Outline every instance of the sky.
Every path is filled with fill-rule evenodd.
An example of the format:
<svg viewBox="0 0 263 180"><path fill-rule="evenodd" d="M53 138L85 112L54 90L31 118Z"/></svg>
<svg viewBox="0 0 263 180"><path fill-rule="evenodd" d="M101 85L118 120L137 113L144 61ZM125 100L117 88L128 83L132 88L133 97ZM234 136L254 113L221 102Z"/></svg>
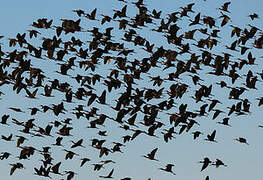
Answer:
<svg viewBox="0 0 263 180"><path fill-rule="evenodd" d="M75 151L82 156L65 161L63 148L50 148L54 158L54 164L62 160L62 170L72 170L77 173L74 179L98 179L98 175L107 175L114 167L114 179L129 177L133 179L145 179L150 178L154 180L165 179L169 180L176 179L185 179L189 180L202 179L208 176L212 179L235 179L246 180L250 178L257 179L261 177L261 166L262 162L261 155L263 147L261 141L263 134L263 129L256 127L262 123L262 106L258 107L256 98L262 97L262 83L258 82L257 86L258 90L251 90L245 93L243 97L248 97L252 104L252 113L247 116L231 116L230 123L232 127L226 127L216 123L227 116L228 109L216 119L212 121L211 116L196 118L201 126L194 125L190 132L199 130L205 134L193 141L193 134L184 132L168 143L164 142L160 133L158 138L150 137L143 134L134 140L125 144L126 146L121 148L124 153L115 153L103 159L113 159L116 164L106 164L104 169L98 172L93 171L93 164L99 162L102 158L98 158L98 152L88 144L91 138L104 138L96 135L98 130L83 128L87 126L87 122L82 118L74 120L72 133L74 136L70 138L65 137L63 141L67 149L72 144L70 140L76 141L83 137L86 148L78 147ZM23 33L33 28L31 24L39 18L53 19L53 24L61 25L60 19L79 19L72 10L77 9L82 9L86 12L90 12L97 7L97 14L113 14L112 9L120 9L125 5L115 0L82 0L74 1L70 0L58 1L49 0L36 2L32 0L25 1L3 1L0 10L0 20L1 24L0 35L5 36L0 41L2 48L8 50L8 38L15 37L17 33ZM47 104L57 103L65 97L58 92L54 92L55 98L45 98L33 100L24 97L25 93L18 95L9 87L0 87L0 90L6 94L0 101L0 115L9 114L14 118L24 121L31 117L26 113L14 113L6 108L11 107L22 107L28 112L27 108ZM33 156L28 160L21 161L27 167L23 170L17 170L13 175L9 177L10 163L19 162L15 156L19 155L19 149L15 147L15 142L6 142L0 139L0 152L8 151L13 155L6 160L0 161L0 179L10 180L15 179L45 179L34 174L33 167L41 167L40 156ZM145 0L146 8L161 10L163 15L179 10L179 8L192 2L196 3L193 10L202 14L209 14L214 17L220 17L218 8L227 1L200 0L182 1L167 0L163 1L159 0ZM231 20L231 24L243 27L250 23L261 29L263 25L262 18L252 21L248 18L248 14L256 13L263 17L261 10L263 3L259 0L246 1L242 0L232 0L229 8ZM130 133L120 129L118 123L109 121L101 128L111 135L106 137L108 147L113 146L112 142L122 142L121 137ZM69 117L76 117L71 114L66 114L54 118L54 114L50 113L39 113L35 116L37 124L44 127L48 122ZM42 68L52 78L60 78L64 81L76 84L70 77L64 77L55 73L53 64L48 64L35 60L33 64ZM216 88L214 92L214 98L222 99L223 105L218 105L217 108L225 108L237 101L228 100L228 90ZM214 161L219 158L228 166L217 168L210 166L200 173L202 165L197 162L202 161L205 156ZM39 138L31 138L29 143L24 144L40 148L45 145L55 143L55 138L51 137ZM141 33L153 43L163 45L164 38L159 36L154 33L142 30ZM225 51L221 46L225 44L230 45L232 39L228 39L231 28L226 27L224 32L220 32L222 44L218 47L217 52ZM7 137L10 133L17 134L18 129L15 125L9 126L0 125L0 132ZM189 106L197 108L201 104L195 105L189 95L195 89L189 88L189 94L177 102L177 107L182 103L189 103ZM206 85L224 80L230 83L229 79L220 78L216 79L212 76L202 74ZM258 58L256 60L259 65L247 68L242 69L241 73L246 74L250 68L255 72L260 72L263 66L262 59ZM156 154L157 163L142 157L155 148L159 148ZM212 133L213 130L217 130L216 139L218 143L204 141L206 135ZM177 176L157 169L162 168L169 163L174 164L173 169ZM116 113L106 106L99 106L102 112L116 117ZM84 156L93 160L80 169L80 158ZM83 21L81 25L87 29L91 29L96 22ZM233 139L244 136L248 141L249 145L239 143ZM159 118L168 125L168 115L162 112ZM40 37L47 36L54 37L52 31L42 32ZM108 65L101 65L100 73L107 73ZM146 54L138 48L139 53L134 55L137 59L142 57ZM96 92L100 95L105 87L96 85ZM261 50L251 50L256 57L262 56ZM152 87L152 83L144 81L145 84L139 84L140 87ZM80 34L79 38L89 40L88 34ZM184 76L183 82L190 83L192 78ZM50 175L54 179L62 179L66 176ZM72 76L85 72L80 70L76 72L70 71ZM165 75L166 71L158 72L161 77ZM134 15L134 11L128 9L128 14ZM68 37L61 35L64 39L72 37L70 33ZM237 82L241 85L245 78L244 76L242 80ZM152 75L157 75L155 71L151 71ZM108 97L109 101L114 99L114 97ZM118 37L117 30L114 35ZM119 89L118 93L124 91ZM36 39L35 44L39 43ZM87 102L79 102L84 104Z"/></svg>

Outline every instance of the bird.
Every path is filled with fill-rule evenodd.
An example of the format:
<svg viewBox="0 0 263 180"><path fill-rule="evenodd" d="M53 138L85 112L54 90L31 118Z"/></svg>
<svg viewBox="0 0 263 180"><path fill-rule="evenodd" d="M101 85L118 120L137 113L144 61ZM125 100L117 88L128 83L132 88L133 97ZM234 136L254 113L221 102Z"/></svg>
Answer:
<svg viewBox="0 0 263 180"><path fill-rule="evenodd" d="M56 143L55 144L51 144L57 146L62 146L61 142L63 139L63 137L57 137L56 139Z"/></svg>
<svg viewBox="0 0 263 180"><path fill-rule="evenodd" d="M10 107L8 108L16 112L25 112L20 109L20 108Z"/></svg>
<svg viewBox="0 0 263 180"><path fill-rule="evenodd" d="M98 171L102 168L104 164L93 164L94 166L94 171Z"/></svg>
<svg viewBox="0 0 263 180"><path fill-rule="evenodd" d="M242 137L238 137L240 138L233 139L240 142L241 143L243 143L248 145L250 144L248 144L246 139Z"/></svg>
<svg viewBox="0 0 263 180"><path fill-rule="evenodd" d="M82 158L81 161L82 159L80 167L81 167L87 162L91 160L88 158Z"/></svg>
<svg viewBox="0 0 263 180"><path fill-rule="evenodd" d="M2 152L0 156L0 160L7 159L11 154L8 152Z"/></svg>
<svg viewBox="0 0 263 180"><path fill-rule="evenodd" d="M75 152L68 150L64 149L64 151L68 152L67 153L65 157L65 160L70 159L72 159L75 155L78 156L80 155L75 153Z"/></svg>
<svg viewBox="0 0 263 180"><path fill-rule="evenodd" d="M203 163L203 165L201 169L201 171L202 171L207 168L210 163L212 163L212 161L209 161L211 160L207 157L205 157L204 160L199 162L199 163Z"/></svg>
<svg viewBox="0 0 263 180"><path fill-rule="evenodd" d="M221 15L220 18L224 18L223 19L221 23L221 27L225 26L229 21L231 21L230 17L225 14L221 12L220 11Z"/></svg>
<svg viewBox="0 0 263 180"><path fill-rule="evenodd" d="M85 14L86 18L90 19L91 20L95 20L96 16L97 8L96 8L89 14Z"/></svg>
<svg viewBox="0 0 263 180"><path fill-rule="evenodd" d="M8 125L7 122L7 121L10 116L11 115L6 114L2 116L1 121L0 123L3 124Z"/></svg>
<svg viewBox="0 0 263 180"><path fill-rule="evenodd" d="M65 171L65 173L69 175L67 175L67 180L71 180L75 175L76 173L72 171Z"/></svg>
<svg viewBox="0 0 263 180"><path fill-rule="evenodd" d="M52 166L51 169L52 171L51 172L55 174L61 174L59 171L60 166L62 162L58 162L58 163Z"/></svg>
<svg viewBox="0 0 263 180"><path fill-rule="evenodd" d="M76 12L79 17L80 17L86 13L82 10L80 9L76 10L73 10L73 12Z"/></svg>
<svg viewBox="0 0 263 180"><path fill-rule="evenodd" d="M259 18L259 15L256 13L252 13L254 14L250 14L247 16L251 18L251 20L253 20Z"/></svg>
<svg viewBox="0 0 263 180"><path fill-rule="evenodd" d="M18 162L19 163L13 164L9 164L12 166L10 170L10 175L14 175L13 174L16 169L23 169L24 168L23 164Z"/></svg>
<svg viewBox="0 0 263 180"><path fill-rule="evenodd" d="M98 97L98 102L101 104L105 104L106 102L106 90L104 90L101 95L102 96Z"/></svg>
<svg viewBox="0 0 263 180"><path fill-rule="evenodd" d="M209 106L208 112L210 112L216 105L218 103L222 104L219 100L215 99L213 100L212 100L211 104Z"/></svg>
<svg viewBox="0 0 263 180"><path fill-rule="evenodd" d="M226 12L230 12L228 11L228 7L231 3L231 2L227 2L225 3L221 6L222 7L218 9L224 11Z"/></svg>
<svg viewBox="0 0 263 180"><path fill-rule="evenodd" d="M194 138L195 140L198 136L199 137L200 134L204 134L203 133L199 131L196 131L191 133L194 134Z"/></svg>
<svg viewBox="0 0 263 180"><path fill-rule="evenodd" d="M11 134L7 137L3 135L1 135L1 138L6 141L14 141L12 140L13 134Z"/></svg>
<svg viewBox="0 0 263 180"><path fill-rule="evenodd" d="M114 170L113 168L107 176L98 176L101 178L114 178L112 177Z"/></svg>
<svg viewBox="0 0 263 180"><path fill-rule="evenodd" d="M188 25L190 26L198 24L200 24L199 20L200 22L200 13L198 13L195 17L193 21L191 20L190 19L191 23Z"/></svg>
<svg viewBox="0 0 263 180"><path fill-rule="evenodd" d="M148 159L157 161L159 160L155 159L155 155L158 149L159 148L156 148L152 150L149 154L145 155L142 156L146 158Z"/></svg>
<svg viewBox="0 0 263 180"><path fill-rule="evenodd" d="M105 164L112 163L117 163L111 160L101 160L103 161L99 161Z"/></svg>
<svg viewBox="0 0 263 180"><path fill-rule="evenodd" d="M230 126L231 127L231 125L229 125L228 121L229 121L230 118L226 117L225 119L224 117L222 122L216 122L223 125Z"/></svg>
<svg viewBox="0 0 263 180"><path fill-rule="evenodd" d="M26 96L26 97L34 99L37 93L38 89L36 89L31 93L27 88L25 89L28 96Z"/></svg>
<svg viewBox="0 0 263 180"><path fill-rule="evenodd" d="M208 134L206 139L205 140L213 142L218 142L216 141L215 140L216 130L214 130L211 134L211 135Z"/></svg>
<svg viewBox="0 0 263 180"><path fill-rule="evenodd" d="M174 164L167 164L165 168L159 168L159 169L164 171L169 172L174 175L176 175L172 170L172 166L173 168Z"/></svg>
<svg viewBox="0 0 263 180"><path fill-rule="evenodd" d="M72 141L70 141L74 144L70 147L73 148L75 148L79 146L82 147L86 148L82 145L83 139L80 139L80 140L76 142Z"/></svg>
<svg viewBox="0 0 263 180"><path fill-rule="evenodd" d="M131 178L129 177L125 177L125 178L120 179L122 180L131 180Z"/></svg>
<svg viewBox="0 0 263 180"><path fill-rule="evenodd" d="M219 117L217 116L221 113L225 113L224 112L218 109L214 110L215 112L212 118L213 120L217 117Z"/></svg>
<svg viewBox="0 0 263 180"><path fill-rule="evenodd" d="M224 164L221 160L217 159L216 160L214 163L211 164L213 165L217 166L215 167L217 168L222 165L223 166L227 167L228 166Z"/></svg>

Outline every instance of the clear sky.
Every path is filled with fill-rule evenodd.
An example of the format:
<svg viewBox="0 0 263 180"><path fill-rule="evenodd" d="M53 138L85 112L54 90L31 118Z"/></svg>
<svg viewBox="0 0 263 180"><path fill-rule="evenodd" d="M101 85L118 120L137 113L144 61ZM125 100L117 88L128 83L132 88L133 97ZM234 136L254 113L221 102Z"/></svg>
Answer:
<svg viewBox="0 0 263 180"><path fill-rule="evenodd" d="M69 112L56 118L52 112L44 113L39 112L35 117L29 115L29 107L40 107L40 104L56 104L66 97L60 93L54 91L55 98L43 98L39 95L42 89L38 93L40 99L32 100L25 97L25 92L19 95L12 91L12 86L0 87L0 91L4 92L6 95L0 97L0 116L10 114L8 121L11 126L0 125L1 134L7 136L12 133L14 135L22 135L18 130L22 128L11 124L11 118L16 118L22 122L34 117L38 126L44 127L50 122L70 117L74 119L72 133L74 137L64 137L63 142L65 149L70 149L70 140L77 141L83 137L86 148L78 147L72 150L81 155L69 160L64 160L65 154L64 149L52 146L51 150L54 164L62 161L61 170L71 170L77 173L74 179L97 179L101 175L106 175L114 168L113 179L129 178L141 180L149 178L153 180L167 179L165 180L180 179L192 180L203 179L209 175L211 179L237 179L242 180L262 178L262 152L263 146L261 142L263 135L263 129L256 126L262 124L262 106L258 107L256 98L263 96L262 89L262 82L257 82L257 90L250 90L242 96L249 99L251 103L251 114L247 116L230 116L231 127L223 126L217 123L227 116L228 111L227 107L238 101L228 100L229 90L217 88L213 89L213 99L218 98L224 104L216 106L226 112L213 121L212 116L195 118L201 126L195 125L188 133L184 132L168 143L164 143L162 134L158 131L157 138L148 136L144 134L139 135L136 139L127 143L125 147L121 147L123 153L114 153L99 159L99 152L90 146L90 139L94 138L105 139L96 134L98 130L85 128L88 124L85 118L76 119L74 115ZM0 42L3 50L9 50L7 38L13 38L19 33L23 33L33 28L31 24L39 18L53 19L54 25L61 25L60 19L79 19L72 10L79 9L90 12L97 7L97 16L101 18L99 14L113 15L113 9L120 9L125 5L115 0L55 0L38 1L28 0L26 1L5 1L1 3L0 12L0 20L1 24L0 35L6 36ZM0 161L0 179L8 180L15 179L45 179L34 174L34 167L39 168L43 164L39 161L42 157L38 152L27 160L19 161L17 157L20 151L16 146L17 137L13 137L14 142L6 142L0 138L0 152L9 151L12 155L6 160ZM191 20L199 12L203 15L208 15L219 18L220 14L218 8L227 1L199 0L186 1L162 0L145 0L148 9L162 10L162 16L177 11L191 2L195 3L193 9L196 13L190 15ZM228 14L232 20L231 24L243 28L250 24L262 29L262 8L263 2L259 0L233 0L230 5ZM113 147L112 142L122 142L122 136L133 134L119 128L118 124L109 120L101 130L107 130L106 146ZM55 73L59 66L53 67L54 63L48 64L32 58L32 64L44 69L45 74L52 78L58 78L69 83L77 85L70 77L64 77ZM28 137L28 141L24 145L33 146L40 150L44 146L51 146L57 137L56 130L52 129L53 137ZM192 82L189 76L184 75L181 82L190 83L193 88L188 89L189 93L180 100L176 100L176 111L181 103L188 103L191 108L196 110L201 104L196 105L190 96L196 88L192 86ZM230 34L231 28L226 26L219 34L219 46L213 53L231 52L222 47L231 44ZM256 59L258 65L242 69L241 74L246 74L250 68L254 72L259 72L263 69L262 57L262 50L251 50ZM202 165L197 162L202 161L205 156L214 161L220 158L227 166L217 168L210 166L200 173ZM142 30L141 34L158 46L162 45L171 48L157 33ZM202 73L205 86L224 80L230 84L232 80L221 78L217 79L213 76ZM95 172L92 165L106 159L115 160L116 164L106 164L104 169ZM13 175L9 177L10 163L23 162L25 170L16 170ZM149 160L142 157L158 146L156 157L159 162ZM174 164L173 168L176 176L158 169L169 163ZM99 105L101 113L116 117L116 112L105 106ZM169 129L169 117L163 112L158 116L165 125L162 129ZM216 137L217 143L204 141L206 135L212 133L213 130L217 130ZM81 26L87 30L93 28L94 22L83 20ZM42 33L37 39L46 36L53 37L55 31L46 31L38 30ZM142 58L146 53L136 46L135 58ZM27 113L15 113L7 109L9 107L20 107ZM80 168L80 160L83 156L92 159L85 166ZM244 136L248 141L249 145L239 143L233 139ZM205 134L194 140L191 132L198 130ZM152 87L152 82L145 81L141 82L137 81L140 87ZM106 87L101 85L95 85L96 91L99 96ZM129 4L127 11L129 15L135 15L134 5ZM159 75L163 77L168 72L156 71L151 71L151 75L155 76ZM251 21L248 15L256 12L261 18ZM89 33L77 35L84 41L90 40ZM98 73L109 73L107 65L102 65ZM247 52L243 57L238 53L232 53L238 56L232 57L232 61L247 57ZM188 18L184 18L185 24L179 24L187 30ZM244 75L236 84L241 86L245 81ZM71 76L86 72L80 70L76 72L70 71ZM61 179L67 176L50 175L54 179ZM41 46L38 40L33 41L36 46ZM61 36L68 40L73 34L66 36ZM113 101L114 97L107 97L107 101ZM135 121L142 122L142 115ZM160 87L170 88L168 83ZM82 101L78 104L87 104L87 101ZM118 40L118 31L114 35ZM75 105L79 103L74 99ZM215 21L221 22L221 18ZM116 23L110 26L116 27ZM74 107L73 104L66 107ZM179 126L175 130L179 132Z"/></svg>

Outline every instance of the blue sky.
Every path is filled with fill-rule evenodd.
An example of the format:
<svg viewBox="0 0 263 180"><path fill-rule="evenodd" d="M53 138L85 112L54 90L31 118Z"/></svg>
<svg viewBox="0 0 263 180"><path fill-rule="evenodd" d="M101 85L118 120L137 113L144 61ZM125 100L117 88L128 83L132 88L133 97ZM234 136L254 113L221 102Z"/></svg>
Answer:
<svg viewBox="0 0 263 180"><path fill-rule="evenodd" d="M253 104L251 116L231 116L230 123L233 127L226 127L216 123L224 118L227 114L220 115L216 120L212 120L211 116L198 118L199 126L195 126L190 131L200 130L205 134L193 141L192 134L184 132L181 136L176 134L176 138L167 144L163 142L161 133L157 139L143 135L128 143L122 149L125 153L115 153L103 159L113 159L117 164L107 164L100 172L94 172L92 164L97 163L102 159L98 157L98 152L88 145L98 130L82 128L88 125L84 119L74 121L73 138L65 137L63 141L68 147L72 144L68 141L84 138L86 149L82 148L73 150L82 155L71 160L64 161L65 153L61 147L51 150L55 158L54 164L62 160L62 170L74 170L77 174L75 179L98 179L98 175L107 175L114 166L113 178L118 179L129 177L133 179L145 179L149 178L153 180L166 179L185 179L189 180L202 179L209 175L211 179L235 179L246 180L250 178L257 179L261 178L261 164L262 142L263 130L257 127L262 121L262 107L257 107L256 98L262 96L262 83L258 83L257 90L251 90L245 93L244 97L248 97ZM25 1L3 1L0 10L0 20L1 24L0 35L4 35L2 48L7 50L7 38L15 37L17 33L22 33L32 28L30 24L40 18L54 19L54 24L61 25L60 18L79 19L71 10L76 9L82 9L89 13L97 7L97 14L113 14L112 9L119 9L125 5L115 0L85 0L73 1L67 0L63 1L59 0L55 1L49 0L37 2L32 0ZM22 121L29 119L30 115L8 111L6 107L20 107L25 109L42 104L56 104L58 99L63 99L64 95L54 92L56 98L46 98L34 100L30 100L21 95L17 95L13 92L11 87L0 87L0 90L6 93L0 102L0 116L7 113ZM33 167L40 167L40 156L36 155L29 159L22 161L27 169L17 171L9 177L10 163L18 162L16 158L19 152L14 143L5 142L0 140L0 151L10 151L12 155L9 159L0 161L0 179L44 179L33 174ZM194 11L205 15L208 14L214 17L220 17L219 8L225 1L215 2L211 0L204 2L200 0L191 1L155 0L144 0L148 8L162 10L163 15L179 10L179 7L184 6L191 2L195 2ZM243 27L250 23L262 29L262 18L251 21L247 16L255 11L261 17L262 4L260 0L247 1L243 0L233 0L229 7L232 24ZM122 141L121 136L130 134L119 128L117 123L107 122L105 130L110 134L107 145L111 147L113 142ZM207 156L212 160L220 159L229 166L216 168L211 166L200 173L201 165L197 163ZM224 104L216 107L223 108L237 102L228 100L228 90L216 88L214 91L215 97L221 99ZM70 78L61 76L54 73L53 65L34 61L34 65L41 66L50 73L50 77L56 77L76 85ZM54 138L48 137L46 138L32 138L28 144L41 149L41 145L56 143ZM34 117L39 126L45 126L47 122L55 119L52 113L40 113ZM217 50L217 54L223 51L220 47L226 44L230 44L232 39L228 39L231 28L224 28L224 32L220 32L222 44ZM0 132L6 136L11 133L16 134L19 128L13 125L9 127L0 125ZM159 148L155 157L161 161L157 163L141 157L157 147ZM175 164L173 170L178 175L174 176L158 169L169 163ZM163 44L161 37L142 31L142 32L151 42ZM203 140L215 129L217 130L216 139L219 143L211 143ZM205 85L221 81L213 76L205 75ZM177 103L189 103L189 106L197 107L188 95ZM93 160L84 167L80 168L80 159L85 156ZM263 66L262 59L257 58L258 66L254 66L252 70L256 72L260 72ZM244 136L250 145L240 144L232 139ZM92 29L93 22L83 20L82 26L88 29ZM116 117L116 113L105 107L103 112ZM261 50L252 51L255 57L263 56ZM161 113L160 118L169 124L167 115ZM46 33L42 33L40 37L54 35L51 30ZM98 95L102 92L101 86L96 85ZM243 75L247 73L250 67L242 70ZM144 54L137 53L135 57L142 58ZM192 79L185 77L185 82L190 83ZM52 179L61 179L62 177L54 175ZM85 72L70 72L74 75ZM150 83L139 86L145 86L152 87ZM56 119L67 118L67 114ZM128 8L128 14L135 13ZM80 38L90 38L80 34ZM244 83L244 78L237 83ZM163 75L167 72L157 72ZM195 90L190 88L189 91Z"/></svg>

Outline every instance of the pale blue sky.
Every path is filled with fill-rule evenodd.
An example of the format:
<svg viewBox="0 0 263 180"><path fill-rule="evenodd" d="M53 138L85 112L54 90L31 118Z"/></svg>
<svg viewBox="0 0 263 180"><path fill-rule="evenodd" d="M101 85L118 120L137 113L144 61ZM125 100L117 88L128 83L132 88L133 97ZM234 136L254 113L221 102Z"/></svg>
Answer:
<svg viewBox="0 0 263 180"><path fill-rule="evenodd" d="M87 126L87 121L79 119L72 132L77 135L72 138L65 137L63 141L69 147L69 141L84 138L87 149L79 148L72 150L82 155L71 160L64 161L65 152L59 148L51 150L55 159L54 164L62 160L62 170L74 170L77 174L75 179L98 179L98 175L107 175L114 166L115 170L113 176L115 180L127 177L138 180L145 180L150 177L154 180L161 180L184 179L189 180L204 179L208 174L211 180L217 179L235 179L244 180L261 178L262 160L261 156L263 147L262 142L263 130L257 127L262 121L262 107L257 107L256 98L262 96L262 83L258 83L258 91L251 90L245 94L253 104L251 108L252 112L250 116L231 116L230 123L232 127L225 127L214 122L220 121L226 114L221 115L214 121L210 118L196 118L202 126L194 126L191 131L199 130L205 133L198 139L194 141L191 133L183 133L167 144L163 142L161 133L157 139L143 135L128 143L122 149L125 153L115 153L103 159L113 159L117 164L106 164L105 169L94 173L92 164L97 163L101 160L98 156L98 152L89 146L90 142L97 130L82 128ZM0 12L0 20L1 24L0 35L4 35L2 48L7 49L6 38L15 37L18 32L22 33L33 28L28 25L40 18L54 19L54 24L61 25L59 19L64 18L79 19L71 10L76 9L82 9L89 13L97 7L97 14L113 14L112 9L119 9L124 5L116 0L80 0L76 1L70 0L49 0L36 2L32 0L22 1L9 0L1 3ZM263 28L262 17L263 19L262 8L263 2L259 0L233 0L229 7L232 24L243 27L250 23L260 28ZM12 156L6 160L0 161L0 179L10 180L15 179L44 179L34 174L33 166L40 167L40 156L36 155L29 159L21 161L27 169L16 171L13 176L9 176L10 163L18 162L15 156L20 155L14 143L0 141L0 152L11 150ZM164 0L144 0L148 8L162 10L163 15L179 10L179 7L195 1L194 11L217 17L221 16L217 8L227 1L199 0L186 1ZM0 116L6 113L22 121L29 119L29 115L18 113L13 113L7 110L7 107L31 107L39 105L39 100L29 100L12 92L12 87L0 88L2 92L9 93L0 100ZM122 142L121 136L131 134L119 129L117 124L108 122L106 129L113 139L108 140L108 146L112 148L111 142L116 141ZM220 159L229 166L217 168L212 166L201 172L200 171L202 165L196 162L202 161L204 157L208 157L212 160ZM47 145L55 142L55 138L35 138L27 144L40 148L43 144ZM55 120L52 113L40 113L35 117L38 125L46 126L45 120ZM230 106L232 102L227 99L229 91L217 89L215 91L217 97L227 104L217 108ZM18 128L14 125L7 127L0 124L0 132L5 135L15 134ZM159 148L155 156L161 162L153 162L141 157L157 147ZM175 164L173 170L178 175L174 176L158 169L169 163ZM215 128L217 130L216 139L218 143L205 142L206 135L211 133ZM162 44L160 37L143 32L149 41ZM229 34L229 29L226 28L226 32L221 32L222 41L229 45L231 41ZM80 159L85 156L93 160L84 167L79 168ZM238 137L246 137L250 146L241 144L233 140ZM247 16L255 11L261 18L252 22ZM47 104L57 103L56 99L50 99L44 98L40 103ZM207 76L205 80L207 85L221 80L210 79L215 76ZM82 26L87 29L92 29L92 22L84 20ZM257 61L259 65L252 70L258 72L263 68L263 64L258 57ZM189 95L177 103L190 103ZM253 51L253 55L257 57L262 56L261 50ZM166 116L161 113L160 118L167 119L166 125L170 124ZM53 92L57 98L65 98L61 94ZM53 179L61 179L61 176L51 175ZM45 65L46 71L53 65ZM105 110L109 114L116 116L115 113ZM244 68L243 73L247 72L248 68ZM71 81L68 77L63 81ZM99 88L98 95L103 91ZM217 53L224 50L219 48ZM188 78L185 82L192 82ZM80 35L84 38L88 35ZM66 117L62 115L59 119ZM143 53L137 56L142 57ZM198 107L192 104L190 105L194 107ZM224 110L228 113L228 109Z"/></svg>

